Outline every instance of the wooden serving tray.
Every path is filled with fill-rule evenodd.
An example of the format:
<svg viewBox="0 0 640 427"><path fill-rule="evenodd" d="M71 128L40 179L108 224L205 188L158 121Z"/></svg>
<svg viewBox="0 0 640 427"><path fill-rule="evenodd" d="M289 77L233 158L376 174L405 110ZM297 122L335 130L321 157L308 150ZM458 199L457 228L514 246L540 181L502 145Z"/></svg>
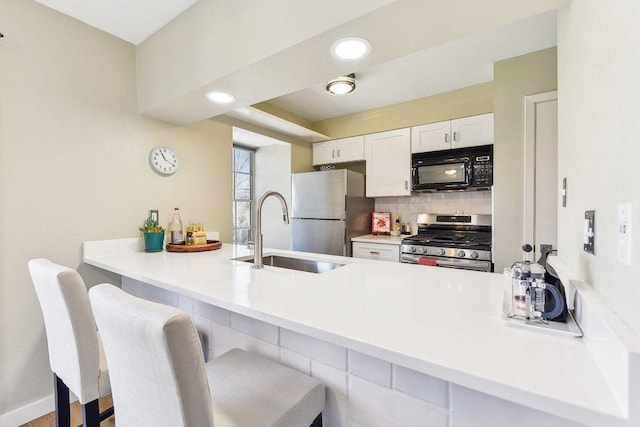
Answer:
<svg viewBox="0 0 640 427"><path fill-rule="evenodd" d="M207 244L201 245L172 244L168 243L166 246L166 250L169 252L196 252L216 250L221 248L222 244L219 240L207 240Z"/></svg>

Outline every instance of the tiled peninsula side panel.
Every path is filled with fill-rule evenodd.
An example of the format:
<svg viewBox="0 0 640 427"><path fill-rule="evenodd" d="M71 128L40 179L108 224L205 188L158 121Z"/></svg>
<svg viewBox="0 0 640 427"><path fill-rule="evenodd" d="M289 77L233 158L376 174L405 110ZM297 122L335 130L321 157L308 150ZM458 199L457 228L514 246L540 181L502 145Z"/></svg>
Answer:
<svg viewBox="0 0 640 427"><path fill-rule="evenodd" d="M188 313L203 337L203 350L207 359L214 358L235 347L257 353L318 379L325 384L327 391L323 423L325 427L402 427L406 426L453 427L536 427L543 425L550 427L575 427L579 424L450 383L359 352L251 318L137 281L123 277L122 286L124 290L139 297L177 307Z"/></svg>

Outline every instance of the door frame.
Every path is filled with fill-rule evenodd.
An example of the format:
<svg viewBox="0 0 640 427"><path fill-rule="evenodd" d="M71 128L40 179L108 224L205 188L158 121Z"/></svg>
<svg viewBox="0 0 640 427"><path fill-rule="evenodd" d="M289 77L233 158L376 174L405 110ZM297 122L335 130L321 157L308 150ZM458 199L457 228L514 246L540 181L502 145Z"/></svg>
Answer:
<svg viewBox="0 0 640 427"><path fill-rule="evenodd" d="M557 91L550 91L524 97L525 117L524 156L523 162L524 164L524 219L523 217L524 242L534 245L535 227L535 180L536 166L535 162L536 134L536 104L554 101L558 101ZM534 246L533 257L532 259L536 259L537 250Z"/></svg>

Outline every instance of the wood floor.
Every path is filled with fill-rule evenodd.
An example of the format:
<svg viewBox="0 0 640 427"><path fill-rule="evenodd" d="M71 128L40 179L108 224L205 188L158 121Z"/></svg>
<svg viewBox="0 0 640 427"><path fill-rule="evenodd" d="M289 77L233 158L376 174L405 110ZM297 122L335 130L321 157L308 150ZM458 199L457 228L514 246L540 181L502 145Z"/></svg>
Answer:
<svg viewBox="0 0 640 427"><path fill-rule="evenodd" d="M55 427L55 414L52 412L18 427ZM82 414L80 405L78 402L74 402L71 406L71 426L76 427L82 425ZM112 406L111 394L106 397L99 400L99 407L101 412ZM101 423L101 427L114 427L115 425L114 415Z"/></svg>

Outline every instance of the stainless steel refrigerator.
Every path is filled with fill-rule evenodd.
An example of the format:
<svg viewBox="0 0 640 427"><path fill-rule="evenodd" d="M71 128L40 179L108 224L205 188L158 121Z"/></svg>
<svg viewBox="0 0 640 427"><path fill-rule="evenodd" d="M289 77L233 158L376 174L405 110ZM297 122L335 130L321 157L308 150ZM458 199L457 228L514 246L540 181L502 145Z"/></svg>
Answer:
<svg viewBox="0 0 640 427"><path fill-rule="evenodd" d="M296 173L292 175L292 250L326 254L351 256L351 238L371 233L371 214L374 208L374 200L365 198L365 176L349 170L328 170L319 172Z"/></svg>

